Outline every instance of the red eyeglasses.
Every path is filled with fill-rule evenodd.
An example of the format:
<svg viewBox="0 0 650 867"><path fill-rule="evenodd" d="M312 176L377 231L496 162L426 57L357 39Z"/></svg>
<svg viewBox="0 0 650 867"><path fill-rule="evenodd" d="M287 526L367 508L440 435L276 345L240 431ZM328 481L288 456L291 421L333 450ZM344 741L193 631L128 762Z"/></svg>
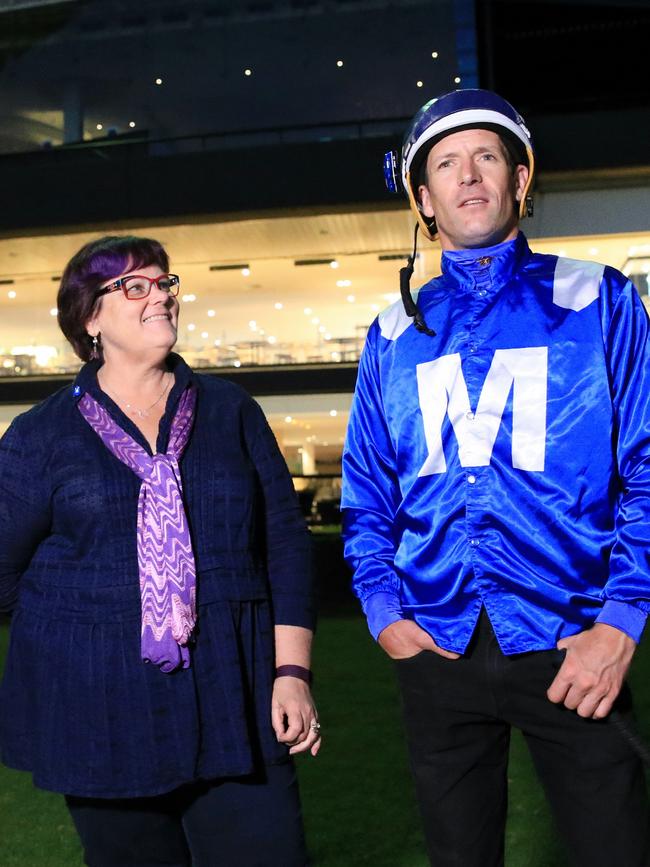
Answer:
<svg viewBox="0 0 650 867"><path fill-rule="evenodd" d="M147 276L134 274L122 277L102 288L97 292L97 297L121 290L127 300L140 300L149 296L152 286L156 285L158 289L172 296L178 296L180 289L180 276L173 274L163 274L155 278L151 278Z"/></svg>

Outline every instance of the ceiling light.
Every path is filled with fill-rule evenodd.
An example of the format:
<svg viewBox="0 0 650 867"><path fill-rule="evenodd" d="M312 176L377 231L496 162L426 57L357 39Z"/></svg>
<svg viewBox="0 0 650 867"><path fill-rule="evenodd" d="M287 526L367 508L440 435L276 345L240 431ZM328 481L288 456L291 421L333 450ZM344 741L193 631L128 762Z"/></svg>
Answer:
<svg viewBox="0 0 650 867"><path fill-rule="evenodd" d="M184 295L183 295L181 300L184 302L188 302L189 303L196 301L196 295L194 294L186 294Z"/></svg>
<svg viewBox="0 0 650 867"><path fill-rule="evenodd" d="M338 59L336 63L337 67L341 68L344 64L343 60Z"/></svg>
<svg viewBox="0 0 650 867"><path fill-rule="evenodd" d="M243 276L249 276L251 272L250 271L249 267L243 267L241 270L242 277Z"/></svg>
<svg viewBox="0 0 650 867"><path fill-rule="evenodd" d="M319 333L323 334L324 332L325 334L326 330L325 326L321 325L318 328Z"/></svg>
<svg viewBox="0 0 650 867"><path fill-rule="evenodd" d="M315 325L317 325L321 322L320 321L318 317L315 317L311 319L311 323Z"/></svg>
<svg viewBox="0 0 650 867"><path fill-rule="evenodd" d="M279 310L283 309L283 305L281 302L276 302L274 305L275 310Z"/></svg>
<svg viewBox="0 0 650 867"><path fill-rule="evenodd" d="M331 268L336 269L339 267L339 262L336 260L331 260L330 263L329 262Z"/></svg>
<svg viewBox="0 0 650 867"><path fill-rule="evenodd" d="M329 265L332 267L338 267L338 262L336 265L332 265L333 260L330 258L321 258L317 259L306 259L294 260L294 266L300 266L323 265Z"/></svg>
<svg viewBox="0 0 650 867"><path fill-rule="evenodd" d="M159 86L163 84L163 82L162 78L156 78L155 80L155 84Z"/></svg>
<svg viewBox="0 0 650 867"><path fill-rule="evenodd" d="M233 366L236 368L242 367L241 366L241 362L240 360L236 360L233 362Z"/></svg>
<svg viewBox="0 0 650 867"><path fill-rule="evenodd" d="M194 331L196 327L196 325L192 323L191 323L187 325L187 330L190 331Z"/></svg>
<svg viewBox="0 0 650 867"><path fill-rule="evenodd" d="M249 77L252 75L252 71L250 68L246 68L244 71L244 75L248 77Z"/></svg>
<svg viewBox="0 0 650 867"><path fill-rule="evenodd" d="M423 81L419 80L416 82L416 86L419 88L422 88L423 86Z"/></svg>
<svg viewBox="0 0 650 867"><path fill-rule="evenodd" d="M214 342L214 346L217 347L221 346L221 340L219 339L215 339Z"/></svg>
<svg viewBox="0 0 650 867"><path fill-rule="evenodd" d="M369 305L371 306L371 310L375 311L379 311L380 307L378 304L373 303L373 304Z"/></svg>
<svg viewBox="0 0 650 867"><path fill-rule="evenodd" d="M336 283L337 287L342 287L340 288L352 286L351 285L351 280L338 280Z"/></svg>
<svg viewBox="0 0 650 867"><path fill-rule="evenodd" d="M7 292L7 297L10 299L15 299L17 295L16 291L15 290L11 290Z"/></svg>
<svg viewBox="0 0 650 867"><path fill-rule="evenodd" d="M249 263L234 263L232 264L225 264L213 265L209 266L209 271L219 271L240 270L249 269Z"/></svg>
<svg viewBox="0 0 650 867"><path fill-rule="evenodd" d="M408 251L403 253L385 254L381 254L377 257L380 262L386 261L403 260L401 259L408 260L411 254ZM420 253L417 253L416 258L419 258Z"/></svg>
<svg viewBox="0 0 650 867"><path fill-rule="evenodd" d="M96 128L99 132L100 131L103 129L103 125L100 123L99 122L96 126Z"/></svg>
<svg viewBox="0 0 650 867"><path fill-rule="evenodd" d="M433 51L431 54L431 56L433 59L437 59L438 57L438 53L437 51Z"/></svg>
<svg viewBox="0 0 650 867"><path fill-rule="evenodd" d="M58 312L58 308L54 307L49 310L51 316L57 316Z"/></svg>
<svg viewBox="0 0 650 867"><path fill-rule="evenodd" d="M324 335L324 339L327 341L331 340L332 338L331 334L328 333Z"/></svg>
<svg viewBox="0 0 650 867"><path fill-rule="evenodd" d="M276 337L274 336L269 336L267 339L269 344L275 344L276 342Z"/></svg>
<svg viewBox="0 0 650 867"><path fill-rule="evenodd" d="M329 415L332 417L336 417L338 413L337 414L337 410L333 409L331 411L330 409Z"/></svg>
<svg viewBox="0 0 650 867"><path fill-rule="evenodd" d="M201 336L203 339L207 339L209 335L208 332L204 331L202 333L201 331Z"/></svg>
<svg viewBox="0 0 650 867"><path fill-rule="evenodd" d="M454 79L454 83L457 84L461 83L461 77L457 76Z"/></svg>
<svg viewBox="0 0 650 867"><path fill-rule="evenodd" d="M305 315L311 315L312 311L312 309L308 307L306 307L303 312L304 312Z"/></svg>
<svg viewBox="0 0 650 867"><path fill-rule="evenodd" d="M130 121L128 125L129 125L130 128L135 128L136 125L134 121Z"/></svg>
<svg viewBox="0 0 650 867"><path fill-rule="evenodd" d="M287 423L291 423L293 420L291 416L286 416L285 418L285 422Z"/></svg>
<svg viewBox="0 0 650 867"><path fill-rule="evenodd" d="M349 303L354 303L355 301L355 296L353 295L348 295L346 299Z"/></svg>
<svg viewBox="0 0 650 867"><path fill-rule="evenodd" d="M248 324L249 324L249 328L253 329L251 330L256 330L257 326L257 324L255 320L250 320Z"/></svg>
<svg viewBox="0 0 650 867"><path fill-rule="evenodd" d="M211 309L210 308L207 312L208 317L212 318L213 317L216 315L215 312L215 310Z"/></svg>

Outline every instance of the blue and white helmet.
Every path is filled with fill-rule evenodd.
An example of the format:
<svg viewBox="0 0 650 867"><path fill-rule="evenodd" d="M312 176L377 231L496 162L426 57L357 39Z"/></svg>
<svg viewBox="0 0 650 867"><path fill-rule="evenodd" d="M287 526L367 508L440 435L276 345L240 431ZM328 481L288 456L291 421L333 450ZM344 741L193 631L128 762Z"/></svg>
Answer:
<svg viewBox="0 0 650 867"><path fill-rule="evenodd" d="M388 189L393 192L405 191L423 232L431 240L435 240L437 232L435 221L427 218L421 213L418 201L418 188L422 166L425 162L431 148L445 136L463 129L484 128L498 133L517 155L517 162L527 165L529 170L528 181L522 195L519 210L520 218L532 214L532 202L529 192L533 179L535 161L531 135L523 119L510 103L492 91L480 89L460 89L430 100L416 114L405 134L400 161L395 150L386 154L384 160L384 174Z"/></svg>

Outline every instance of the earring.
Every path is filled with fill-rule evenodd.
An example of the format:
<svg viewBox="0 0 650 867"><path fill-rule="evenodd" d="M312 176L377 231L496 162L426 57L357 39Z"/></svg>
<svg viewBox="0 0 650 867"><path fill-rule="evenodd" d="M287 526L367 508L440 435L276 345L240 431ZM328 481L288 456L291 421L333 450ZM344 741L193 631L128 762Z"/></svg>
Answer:
<svg viewBox="0 0 650 867"><path fill-rule="evenodd" d="M97 335L93 335L92 340L92 348L90 356L90 360L95 360L99 359L99 341Z"/></svg>

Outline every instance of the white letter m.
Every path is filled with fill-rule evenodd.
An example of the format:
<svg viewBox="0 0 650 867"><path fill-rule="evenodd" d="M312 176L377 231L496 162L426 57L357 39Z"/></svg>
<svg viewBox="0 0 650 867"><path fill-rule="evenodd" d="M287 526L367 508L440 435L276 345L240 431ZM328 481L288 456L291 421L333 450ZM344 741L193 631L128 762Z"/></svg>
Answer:
<svg viewBox="0 0 650 867"><path fill-rule="evenodd" d="M460 465L464 467L488 466L509 394L513 390L512 415L512 464L514 468L529 471L543 471L545 456L548 348L542 347L496 350L474 413L470 406L467 386L462 372L460 355L456 353L417 365L418 391L428 455L418 474L422 476L445 472L447 468L442 443L442 427L445 415L449 416L458 444Z"/></svg>

